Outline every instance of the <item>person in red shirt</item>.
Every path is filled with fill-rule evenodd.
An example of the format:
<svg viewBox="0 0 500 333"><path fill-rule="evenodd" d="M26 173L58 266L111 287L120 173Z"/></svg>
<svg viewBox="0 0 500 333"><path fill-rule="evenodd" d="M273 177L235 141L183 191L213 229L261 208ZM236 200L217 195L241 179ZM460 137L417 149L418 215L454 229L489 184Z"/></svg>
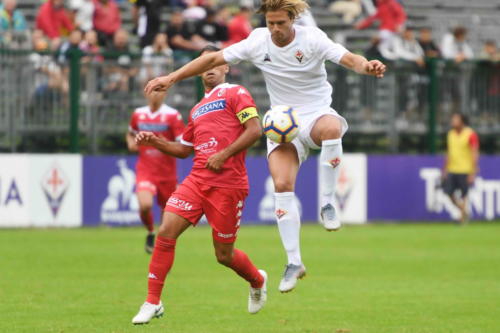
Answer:
<svg viewBox="0 0 500 333"><path fill-rule="evenodd" d="M36 18L36 28L42 31L51 40L57 39L64 36L68 36L70 32L74 29L74 27L64 8L64 0L49 0L42 5L41 5Z"/></svg>
<svg viewBox="0 0 500 333"><path fill-rule="evenodd" d="M407 18L405 11L400 3L396 0L377 0L377 11L372 15L355 25L355 29L364 29L372 25L376 20L380 21L379 30L380 43L378 48L383 50L392 47L396 34L402 32Z"/></svg>
<svg viewBox="0 0 500 333"><path fill-rule="evenodd" d="M242 40L246 39L252 30L252 26L250 20L252 13L250 9L246 7L241 7L239 13L232 18L228 25L228 32L229 38L227 42L225 43L225 47L236 43Z"/></svg>
<svg viewBox="0 0 500 333"><path fill-rule="evenodd" d="M213 244L218 262L232 269L239 275L250 283L250 296L248 302L248 312L257 313L265 305L267 274L262 270L258 270L243 251L234 248L245 199L248 193L248 180L245 164L246 149L262 136L262 131L254 101L246 89L242 86L225 83L225 76L229 70L229 65L223 65L207 71L201 75L205 90L205 97L191 109L188 123L180 142L169 142L150 132L140 132L136 137L136 142L140 145L150 145L167 154L181 158L185 158L194 152L193 166L191 172L169 199L165 211L149 267L147 299L131 322L135 324L145 324L155 317L160 317L164 311L160 298L165 278L173 263L177 238L189 227L197 224L204 213L212 229ZM208 46L200 53L217 52L219 48Z"/></svg>
<svg viewBox="0 0 500 333"><path fill-rule="evenodd" d="M147 131L168 141L180 140L184 126L181 114L176 110L163 103L166 93L155 93L147 96L148 105L136 109L132 114L126 140L129 151L138 152L139 156L136 166L136 189L140 210L140 219L149 232L146 239L145 249L147 253L152 253L154 245L154 220L152 210L153 196L157 195L157 203L163 211L167 200L177 187L176 161L174 157L165 154L151 146L139 145L135 144L135 135L140 131Z"/></svg>
<svg viewBox="0 0 500 333"><path fill-rule="evenodd" d="M99 41L100 45L104 45L109 46L112 41L114 33L119 30L121 26L121 18L119 9L117 3L113 0L94 0L94 6L95 8L94 13L93 24L94 28L98 34Z"/></svg>

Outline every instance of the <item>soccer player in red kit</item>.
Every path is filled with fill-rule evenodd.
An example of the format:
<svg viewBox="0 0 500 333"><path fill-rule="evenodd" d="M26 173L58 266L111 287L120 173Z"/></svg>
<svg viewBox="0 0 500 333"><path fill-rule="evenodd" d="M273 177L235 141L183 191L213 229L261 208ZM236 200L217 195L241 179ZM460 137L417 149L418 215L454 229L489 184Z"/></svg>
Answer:
<svg viewBox="0 0 500 333"><path fill-rule="evenodd" d="M159 206L163 210L167 200L176 188L177 183L176 166L176 161L174 157L163 153L154 147L142 145L138 146L135 142L135 135L140 131L148 131L169 141L179 140L184 129L184 125L181 114L176 110L163 103L166 92L156 92L147 96L148 105L136 109L132 114L128 131L126 135L127 146L130 151L140 153L136 166L136 192L139 204L141 220L148 231L145 246L146 253L152 253L154 245L154 220L152 211L153 199L155 195Z"/></svg>
<svg viewBox="0 0 500 333"><path fill-rule="evenodd" d="M242 86L225 83L225 76L229 70L228 65L221 65L201 74L206 96L191 110L188 123L180 142L170 142L150 132L139 132L135 141L140 145L150 145L167 154L184 159L194 152L194 163L190 174L170 197L167 203L149 267L147 299L133 319L134 324L148 323L152 318L161 316L164 311L160 298L166 276L170 270L174 260L175 247L177 238L189 227L197 224L204 213L212 229L213 244L218 262L232 269L250 283L250 293L248 301L248 312L257 313L264 305L267 297L266 290L267 274L262 270L258 270L243 251L234 248L245 198L248 193L248 179L245 164L246 149L260 138L262 131L254 101L246 89ZM200 53L217 52L218 48L209 45Z"/></svg>

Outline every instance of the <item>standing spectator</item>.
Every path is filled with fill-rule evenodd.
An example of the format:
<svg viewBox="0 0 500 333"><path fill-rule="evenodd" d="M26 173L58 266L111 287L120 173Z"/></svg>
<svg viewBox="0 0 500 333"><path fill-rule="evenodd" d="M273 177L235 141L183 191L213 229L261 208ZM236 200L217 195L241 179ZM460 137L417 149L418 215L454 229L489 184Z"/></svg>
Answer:
<svg viewBox="0 0 500 333"><path fill-rule="evenodd" d="M177 11L177 12L172 13L169 25L167 26L166 33L168 37L171 47L174 51L174 56L177 57L176 52L182 59L184 51L198 51L202 49L207 43L200 40L202 38L196 38L195 33L185 21L182 12Z"/></svg>
<svg viewBox="0 0 500 333"><path fill-rule="evenodd" d="M251 20L252 12L248 7L241 7L239 13L235 15L231 21L230 21L228 26L229 38L228 42L226 46L232 45L242 40L246 39L252 30Z"/></svg>
<svg viewBox="0 0 500 333"><path fill-rule="evenodd" d="M130 86L131 78L137 74L137 69L133 64L133 60L130 54L129 43L129 37L128 32L122 29L116 31L113 39L113 43L109 49L111 58L113 65L107 68L107 72L109 76L109 82L106 90L111 91L115 91L126 92L130 90Z"/></svg>
<svg viewBox="0 0 500 333"><path fill-rule="evenodd" d="M77 28L85 32L93 29L93 25L94 5L93 0L71 0L69 3L69 8L72 10L74 18L73 20L76 27Z"/></svg>
<svg viewBox="0 0 500 333"><path fill-rule="evenodd" d="M207 14L206 18L198 23L196 29L196 35L200 36L205 40L209 42L216 43L226 41L228 38L228 32L226 27L218 23L215 10L211 9L207 9Z"/></svg>
<svg viewBox="0 0 500 333"><path fill-rule="evenodd" d="M496 44L494 40L489 40L484 43L483 49L480 54L479 58L482 60L491 61L493 62L500 61L500 53L498 52Z"/></svg>
<svg viewBox="0 0 500 333"><path fill-rule="evenodd" d="M13 43L19 40L19 41L23 42L22 39L26 39L27 27L26 21L24 16L20 10L16 9L17 4L15 0L3 0L2 5L0 5L0 44L4 44L9 46L13 46Z"/></svg>
<svg viewBox="0 0 500 333"><path fill-rule="evenodd" d="M162 7L165 1L159 0L130 0L134 5L132 8L132 17L136 32L140 39L140 45L141 49L152 44L155 37L160 30L161 19L160 16Z"/></svg>
<svg viewBox="0 0 500 333"><path fill-rule="evenodd" d="M97 34L94 29L89 31L85 32L84 39L81 44L81 49L85 52L89 54L81 60L84 62L102 62L104 59L101 53L101 47L99 46Z"/></svg>
<svg viewBox="0 0 500 333"><path fill-rule="evenodd" d="M379 31L380 41L380 49L389 48L398 32L401 32L406 21L407 16L401 4L396 0L377 0L377 9L375 13L362 21L355 25L355 29L363 29L372 25L376 20L380 21Z"/></svg>
<svg viewBox="0 0 500 333"><path fill-rule="evenodd" d="M424 52L418 41L415 38L413 30L406 28L402 34L401 38L395 39L395 52L398 60L399 59L414 62L419 66L422 67L424 66Z"/></svg>
<svg viewBox="0 0 500 333"><path fill-rule="evenodd" d="M41 30L46 36L52 40L57 40L62 37L67 36L74 28L72 23L64 8L64 0L49 0L42 5L41 5L36 18L36 28Z"/></svg>
<svg viewBox="0 0 500 333"><path fill-rule="evenodd" d="M334 14L342 15L342 19L345 24L352 24L357 17L361 14L362 8L360 0L335 0L329 7L330 12Z"/></svg>
<svg viewBox="0 0 500 333"><path fill-rule="evenodd" d="M121 21L120 12L118 6L114 0L93 0L95 8L94 15L93 24L96 31L98 35L99 43L105 46L109 46L114 37L115 33L120 29L121 25Z"/></svg>
<svg viewBox="0 0 500 333"><path fill-rule="evenodd" d="M142 62L143 66L139 75L140 80L144 84L156 77L165 75L173 69L173 52L168 45L168 39L167 35L163 33L158 33L155 38L153 45L145 47L142 52Z"/></svg>
<svg viewBox="0 0 500 333"><path fill-rule="evenodd" d="M424 52L425 57L430 58L436 58L440 57L440 53L439 49L435 44L432 37L432 32L430 28L422 28L420 30L419 43Z"/></svg>
<svg viewBox="0 0 500 333"><path fill-rule="evenodd" d="M468 125L467 119L463 114L455 113L451 119L451 129L448 133L447 138L447 152L443 169L444 188L446 193L450 198L453 203L460 211L460 221L463 225L468 219L467 196L469 187L473 185L478 171L479 149L479 139L477 134ZM457 191L461 191L459 198L455 195Z"/></svg>
<svg viewBox="0 0 500 333"><path fill-rule="evenodd" d="M444 58L447 59L454 60L457 64L463 62L464 60L468 60L472 59L474 55L472 49L467 42L466 38L467 36L467 30L463 27L456 27L452 34L448 33L443 38L441 46L441 52Z"/></svg>

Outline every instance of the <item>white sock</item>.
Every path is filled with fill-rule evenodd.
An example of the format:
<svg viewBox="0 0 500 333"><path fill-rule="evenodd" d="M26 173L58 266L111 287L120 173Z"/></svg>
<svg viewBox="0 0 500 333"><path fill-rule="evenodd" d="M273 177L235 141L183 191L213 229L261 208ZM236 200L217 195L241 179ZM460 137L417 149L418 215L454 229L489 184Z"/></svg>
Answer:
<svg viewBox="0 0 500 333"><path fill-rule="evenodd" d="M342 142L340 138L338 139L326 140L322 141L322 147L320 157L320 177L321 191L320 202L322 207L329 203L333 205L335 198L335 190L340 170L339 166L341 161L343 151L342 148Z"/></svg>
<svg viewBox="0 0 500 333"><path fill-rule="evenodd" d="M284 192L282 193L274 193L275 199L275 211L279 230L282 242L288 257L288 264L301 265L302 263L300 251L300 216L298 207L295 198L294 192Z"/></svg>

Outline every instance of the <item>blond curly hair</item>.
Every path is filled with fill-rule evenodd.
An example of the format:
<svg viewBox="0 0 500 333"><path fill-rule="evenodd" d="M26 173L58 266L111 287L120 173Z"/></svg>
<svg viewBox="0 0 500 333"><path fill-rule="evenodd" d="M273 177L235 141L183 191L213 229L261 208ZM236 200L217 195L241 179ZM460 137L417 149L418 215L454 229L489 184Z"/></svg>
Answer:
<svg viewBox="0 0 500 333"><path fill-rule="evenodd" d="M287 12L289 16L292 20L296 18L307 9L310 7L304 0L263 0L257 12L265 15L267 12L283 10Z"/></svg>

